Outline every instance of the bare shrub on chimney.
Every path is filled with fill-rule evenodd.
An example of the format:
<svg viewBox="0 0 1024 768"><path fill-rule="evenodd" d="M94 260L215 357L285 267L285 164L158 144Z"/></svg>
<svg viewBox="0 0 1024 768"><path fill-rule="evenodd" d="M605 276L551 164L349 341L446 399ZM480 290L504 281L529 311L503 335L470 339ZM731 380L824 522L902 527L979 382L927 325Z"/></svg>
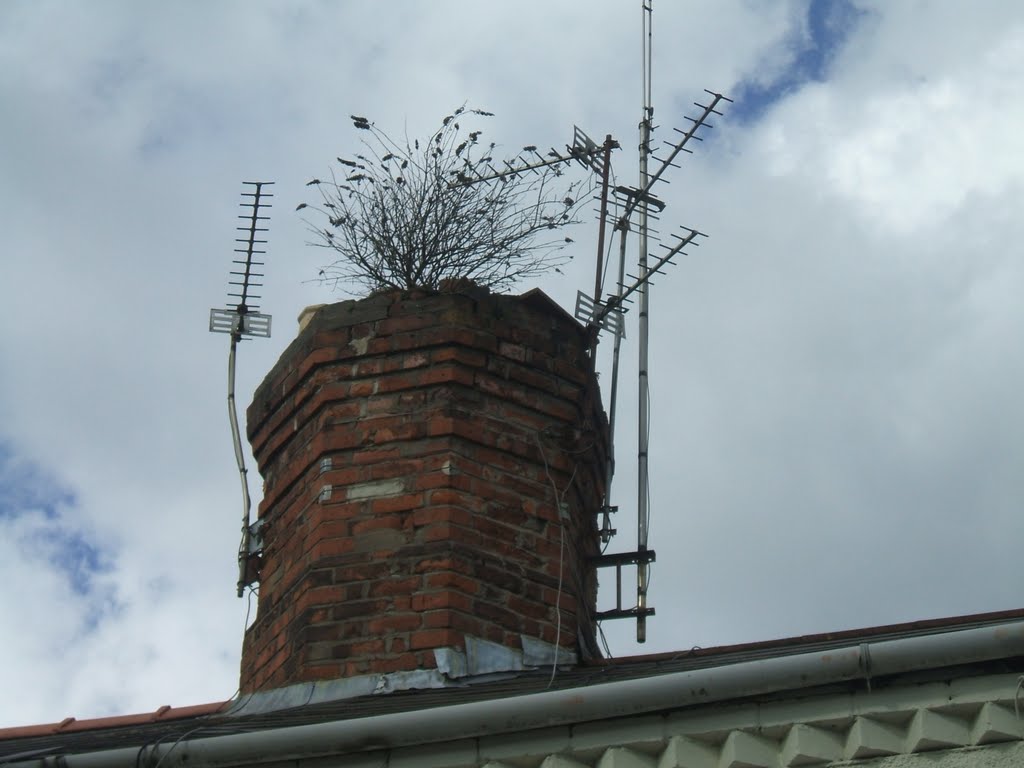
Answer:
<svg viewBox="0 0 1024 768"><path fill-rule="evenodd" d="M589 174L582 180L571 181L564 162L514 174L509 168L555 158L555 151L544 157L535 146L525 146L513 165L494 158L496 144L484 142L476 124L493 113L461 107L443 119L439 128L424 141L396 141L366 118L352 116L354 128L367 132L362 151L349 157L338 157L328 179L314 179L306 185L318 188L321 201L298 206L323 217L307 221L316 238L310 244L333 251L334 260L320 270L321 281L351 291L352 284L366 290L436 288L446 279L469 280L496 290L507 288L518 280L556 269L570 258L562 250L573 241L563 230L579 222L578 213L590 194Z"/></svg>

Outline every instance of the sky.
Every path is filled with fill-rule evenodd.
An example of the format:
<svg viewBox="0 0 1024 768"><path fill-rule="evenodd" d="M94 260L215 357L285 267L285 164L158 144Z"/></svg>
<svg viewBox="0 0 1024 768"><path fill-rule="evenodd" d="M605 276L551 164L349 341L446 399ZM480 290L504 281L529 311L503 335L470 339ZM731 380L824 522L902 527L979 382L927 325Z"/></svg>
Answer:
<svg viewBox="0 0 1024 768"><path fill-rule="evenodd" d="M326 252L314 247L296 204L310 199L305 183L359 144L349 114L365 115L389 132L421 137L460 103L497 113L483 128L511 157L522 145L565 146L576 124L596 139L610 133L622 144L612 161L618 183L635 183L641 99L641 2L635 1L465 0L367 2L157 2L17 0L0 4L0 440L0 726L120 714L223 700L235 692L247 601L235 597L239 494L225 403L228 338L207 332L209 308L224 306L242 181L276 181L262 310L274 316L273 336L242 345L237 393L242 406L296 332L295 317L305 305L350 298L315 281ZM652 88L657 140L672 140L710 88L735 100L661 187L663 237L684 224L710 236L659 277L651 292L651 546L655 550L647 644L635 644L631 622L604 623L613 656L706 647L1020 607L1018 560L1024 529L1024 305L1021 301L1024 192L1024 7L1013 0L686 0L654 0ZM627 315L613 500L620 508L612 551L635 548L636 312ZM562 270L518 287L540 287L568 309L593 280L596 222L574 231L574 260ZM599 358L608 382L608 344Z"/></svg>

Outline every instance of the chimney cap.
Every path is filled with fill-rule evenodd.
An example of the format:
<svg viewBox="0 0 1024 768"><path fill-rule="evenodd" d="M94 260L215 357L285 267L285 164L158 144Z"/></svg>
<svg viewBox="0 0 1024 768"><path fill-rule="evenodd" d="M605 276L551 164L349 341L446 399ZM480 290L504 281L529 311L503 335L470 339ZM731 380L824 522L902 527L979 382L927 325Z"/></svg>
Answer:
<svg viewBox="0 0 1024 768"><path fill-rule="evenodd" d="M314 315L321 309L328 305L324 303L320 303L307 306L300 312L297 318L300 332L308 325Z"/></svg>

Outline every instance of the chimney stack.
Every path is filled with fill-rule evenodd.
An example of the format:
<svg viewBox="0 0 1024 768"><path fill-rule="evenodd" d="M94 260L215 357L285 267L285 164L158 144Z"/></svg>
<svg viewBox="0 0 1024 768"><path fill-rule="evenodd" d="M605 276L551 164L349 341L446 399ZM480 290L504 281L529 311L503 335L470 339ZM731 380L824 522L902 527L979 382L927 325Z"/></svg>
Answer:
<svg viewBox="0 0 1024 768"><path fill-rule="evenodd" d="M263 540L257 617L245 636L241 672L241 692L265 691L299 683L374 676L395 688L412 687L423 671L447 679L553 663L569 663L598 654L595 635L597 577L591 558L599 553L597 518L603 496L608 434L585 329L540 291L510 297L463 285L463 292L394 292L310 309L299 333L256 392L248 413L248 433L265 487L259 515Z"/></svg>

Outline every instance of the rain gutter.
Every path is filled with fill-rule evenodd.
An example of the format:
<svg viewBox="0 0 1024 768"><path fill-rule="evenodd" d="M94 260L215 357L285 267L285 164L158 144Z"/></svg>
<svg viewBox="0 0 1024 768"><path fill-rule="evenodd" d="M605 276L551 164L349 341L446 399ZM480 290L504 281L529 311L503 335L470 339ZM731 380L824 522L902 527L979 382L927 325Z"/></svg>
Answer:
<svg viewBox="0 0 1024 768"><path fill-rule="evenodd" d="M199 768L290 761L373 750L383 750L528 731L534 729L622 717L843 682L946 667L1024 655L1024 620L999 625L853 645L830 650L769 658L589 686L361 718L277 728L221 736L186 738L144 748L143 764L163 768ZM21 768L138 768L140 746L7 763Z"/></svg>

